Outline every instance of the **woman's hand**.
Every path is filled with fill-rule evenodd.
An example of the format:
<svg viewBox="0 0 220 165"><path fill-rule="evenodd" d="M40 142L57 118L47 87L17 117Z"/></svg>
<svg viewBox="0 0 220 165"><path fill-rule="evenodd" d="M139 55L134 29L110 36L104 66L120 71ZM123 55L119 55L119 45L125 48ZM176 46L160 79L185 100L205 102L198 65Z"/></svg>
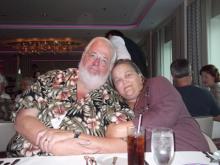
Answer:
<svg viewBox="0 0 220 165"><path fill-rule="evenodd" d="M106 134L105 136L108 137L118 138L122 138L127 137L127 128L133 126L133 123L129 121L130 122L122 122L118 124L110 124L107 129Z"/></svg>
<svg viewBox="0 0 220 165"><path fill-rule="evenodd" d="M58 142L61 141L75 137L72 131L56 130L58 129L48 128L42 130L37 133L36 143L40 148L42 151L47 152L49 153L54 145Z"/></svg>

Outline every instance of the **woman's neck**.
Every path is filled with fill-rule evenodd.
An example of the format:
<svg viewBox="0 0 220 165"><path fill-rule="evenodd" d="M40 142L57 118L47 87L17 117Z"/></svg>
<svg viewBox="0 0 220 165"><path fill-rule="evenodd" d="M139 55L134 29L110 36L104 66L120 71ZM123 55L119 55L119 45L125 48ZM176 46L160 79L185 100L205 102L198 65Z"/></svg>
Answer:
<svg viewBox="0 0 220 165"><path fill-rule="evenodd" d="M130 101L127 102L130 108L133 109L134 109L136 101L137 100L133 101L134 100Z"/></svg>

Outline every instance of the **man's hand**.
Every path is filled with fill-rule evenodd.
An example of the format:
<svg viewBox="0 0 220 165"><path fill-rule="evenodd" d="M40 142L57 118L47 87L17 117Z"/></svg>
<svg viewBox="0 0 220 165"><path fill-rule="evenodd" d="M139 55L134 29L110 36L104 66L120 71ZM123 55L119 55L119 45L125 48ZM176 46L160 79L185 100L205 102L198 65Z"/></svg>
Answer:
<svg viewBox="0 0 220 165"><path fill-rule="evenodd" d="M49 153L53 145L58 142L61 141L71 138L73 138L74 135L73 132L69 131L66 131L49 128L45 128L47 129L44 129L38 132L37 135L36 139L36 143L40 148L42 151L47 152Z"/></svg>

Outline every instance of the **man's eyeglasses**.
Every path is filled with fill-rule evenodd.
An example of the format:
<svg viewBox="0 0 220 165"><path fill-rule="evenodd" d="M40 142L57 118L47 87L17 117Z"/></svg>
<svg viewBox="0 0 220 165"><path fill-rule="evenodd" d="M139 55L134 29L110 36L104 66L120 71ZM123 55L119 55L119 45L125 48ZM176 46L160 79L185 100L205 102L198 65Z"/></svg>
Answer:
<svg viewBox="0 0 220 165"><path fill-rule="evenodd" d="M100 61L100 65L104 67L108 66L110 62L109 59L102 54L95 52L88 52L87 55L88 58L93 61L99 60Z"/></svg>

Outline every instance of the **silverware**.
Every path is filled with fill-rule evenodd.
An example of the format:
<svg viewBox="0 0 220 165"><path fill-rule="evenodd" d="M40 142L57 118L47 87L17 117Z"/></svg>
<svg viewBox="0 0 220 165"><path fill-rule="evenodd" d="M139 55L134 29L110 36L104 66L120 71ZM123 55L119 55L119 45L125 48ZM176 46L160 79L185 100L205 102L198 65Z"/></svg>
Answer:
<svg viewBox="0 0 220 165"><path fill-rule="evenodd" d="M206 157L210 159L210 163L211 162L215 159L211 156L210 155L208 152L202 151L202 153L206 155Z"/></svg>
<svg viewBox="0 0 220 165"><path fill-rule="evenodd" d="M97 163L94 157L89 157L89 162L90 160L91 165L97 165Z"/></svg>
<svg viewBox="0 0 220 165"><path fill-rule="evenodd" d="M213 162L217 163L220 163L220 160L215 158L213 155L213 153L209 152L207 152L203 151L202 154L203 152L206 156L206 157L210 159L210 162L215 163Z"/></svg>
<svg viewBox="0 0 220 165"><path fill-rule="evenodd" d="M20 159L16 159L10 164L13 165L14 165L20 161Z"/></svg>
<svg viewBox="0 0 220 165"><path fill-rule="evenodd" d="M149 163L145 160L144 159L144 164L147 165L149 165Z"/></svg>
<svg viewBox="0 0 220 165"><path fill-rule="evenodd" d="M7 162L2 165L10 165L10 162Z"/></svg>
<svg viewBox="0 0 220 165"><path fill-rule="evenodd" d="M116 162L118 157L114 156L116 157L113 157L112 165L116 165Z"/></svg>
<svg viewBox="0 0 220 165"><path fill-rule="evenodd" d="M90 165L97 165L97 163L94 157L86 156L84 156L84 158L86 161L86 165L89 165L90 162Z"/></svg>
<svg viewBox="0 0 220 165"><path fill-rule="evenodd" d="M86 161L86 165L89 165L88 162L89 157L88 156L84 156L84 158Z"/></svg>

